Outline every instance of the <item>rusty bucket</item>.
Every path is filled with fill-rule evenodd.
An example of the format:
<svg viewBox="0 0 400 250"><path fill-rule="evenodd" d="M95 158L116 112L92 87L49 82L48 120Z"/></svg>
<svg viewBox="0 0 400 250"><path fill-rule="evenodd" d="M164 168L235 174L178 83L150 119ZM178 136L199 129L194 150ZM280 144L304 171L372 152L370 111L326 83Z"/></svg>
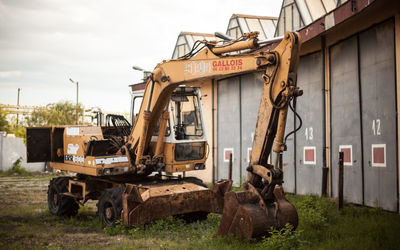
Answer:
<svg viewBox="0 0 400 250"><path fill-rule="evenodd" d="M271 227L278 229L282 228L289 222L295 229L298 224L298 215L295 208L285 197L282 186L276 186L273 192L274 199L264 200L255 188L249 184L249 185L246 191L238 192L229 192L225 194L223 214L217 234L217 236L224 236L233 235L243 239L255 238L259 238L263 236L268 236L268 232Z"/></svg>

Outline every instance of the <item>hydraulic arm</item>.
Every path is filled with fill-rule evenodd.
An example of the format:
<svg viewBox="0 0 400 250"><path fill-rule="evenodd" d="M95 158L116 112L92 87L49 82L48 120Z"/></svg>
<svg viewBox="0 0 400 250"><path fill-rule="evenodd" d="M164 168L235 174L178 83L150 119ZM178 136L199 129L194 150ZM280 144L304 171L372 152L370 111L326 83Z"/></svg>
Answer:
<svg viewBox="0 0 400 250"><path fill-rule="evenodd" d="M131 152L130 156L135 158L130 161L135 172L143 174L148 166L154 166L162 160L158 155L150 155L147 150L155 128L162 114L166 109L173 91L180 85L188 85L208 79L216 79L255 71L266 70L263 76L266 88L264 91L259 114L269 118L279 105L287 112L287 101L294 95L296 88L295 84L296 78L296 66L292 66L297 59L297 53L299 41L294 33L287 33L284 39L273 51L251 54L243 54L231 56L224 56L220 54L239 50L256 48L259 42L252 33L248 40L221 47L217 47L211 44L192 57L175 60L165 61L157 65L148 80L138 118L134 125L125 148L122 153ZM270 146L257 143L254 148L252 158L268 157L266 151L270 150ZM259 119L256 134L257 139L269 129L267 125L272 121ZM284 133L286 116L281 113L279 125L280 132ZM162 138L157 141L157 148L161 148ZM163 137L162 130L157 136ZM282 138L276 138L282 143ZM278 149L279 141L275 147ZM165 130L165 125L160 127ZM264 153L260 151L264 148ZM277 113L274 117L278 117Z"/></svg>
<svg viewBox="0 0 400 250"><path fill-rule="evenodd" d="M281 228L288 222L296 228L298 224L298 218L296 210L293 205L286 200L282 186L283 181L282 160L282 152L286 150L284 138L289 101L296 97L302 95L302 91L296 87L297 68L299 59L298 53L300 46L299 37L294 33L287 33L282 43L277 46L274 51L270 52L273 64L267 68L263 76L264 85L253 143L251 158L248 168L248 180L244 185L244 191L236 193L232 192L225 194L224 210L218 234L223 235L234 234L244 238L257 237L265 235L270 227ZM275 165L270 164L271 154L271 148L275 154ZM291 41L285 45L285 41Z"/></svg>

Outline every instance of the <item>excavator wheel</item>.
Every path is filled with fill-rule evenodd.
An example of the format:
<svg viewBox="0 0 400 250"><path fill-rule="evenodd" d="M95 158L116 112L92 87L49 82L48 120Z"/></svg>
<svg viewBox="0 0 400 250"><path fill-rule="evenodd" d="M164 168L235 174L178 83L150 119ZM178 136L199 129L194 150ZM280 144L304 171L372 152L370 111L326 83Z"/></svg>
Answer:
<svg viewBox="0 0 400 250"><path fill-rule="evenodd" d="M104 227L105 226L115 226L117 222L121 220L122 202L122 195L126 187L115 187L113 188L105 189L102 193L97 204L98 210L98 215Z"/></svg>
<svg viewBox="0 0 400 250"><path fill-rule="evenodd" d="M71 197L66 196L61 194L67 192L68 192L68 183L71 178L67 177L60 177L54 178L50 181L48 188L48 204L49 210L53 215L62 216L75 216L77 213L79 208L79 204Z"/></svg>

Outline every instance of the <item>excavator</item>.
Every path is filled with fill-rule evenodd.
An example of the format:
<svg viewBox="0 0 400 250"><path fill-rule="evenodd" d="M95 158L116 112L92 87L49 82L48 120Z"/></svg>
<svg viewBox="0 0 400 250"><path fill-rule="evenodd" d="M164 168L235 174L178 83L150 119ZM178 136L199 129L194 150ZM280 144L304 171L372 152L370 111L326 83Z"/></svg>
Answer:
<svg viewBox="0 0 400 250"><path fill-rule="evenodd" d="M148 78L139 112L132 125L122 116L108 115L106 126L94 126L74 125L27 128L27 158L29 162L48 161L53 169L73 172L74 176L53 178L48 186L48 206L51 213L60 216L73 216L89 200L97 200L98 215L105 226L112 226L119 222L129 227L144 224L168 216L181 215L187 221L206 219L208 213L223 213L217 235L235 235L242 238L255 238L267 235L270 228L283 228L288 222L297 228L298 220L296 209L285 197L283 187L282 153L286 150L284 137L288 110L291 101L303 93L296 85L301 40L297 33L289 32L282 37L274 40L280 42L275 48L260 52L260 48L273 41L269 40L257 40L258 32L246 33L239 39L222 42L197 41L190 52L179 59L164 61L158 64ZM248 178L241 192L231 192L232 180L220 180L210 189L199 179L192 177L183 177L179 173L204 169L209 149L204 129L200 90L194 86L211 79L220 79L248 73L262 70L263 88L248 171ZM270 164L272 151L276 163Z"/></svg>

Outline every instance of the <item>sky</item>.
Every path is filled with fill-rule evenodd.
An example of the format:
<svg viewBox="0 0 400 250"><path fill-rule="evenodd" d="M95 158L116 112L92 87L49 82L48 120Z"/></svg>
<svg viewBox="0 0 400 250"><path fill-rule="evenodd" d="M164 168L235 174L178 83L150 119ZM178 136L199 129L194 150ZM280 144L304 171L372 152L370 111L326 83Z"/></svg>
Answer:
<svg viewBox="0 0 400 250"><path fill-rule="evenodd" d="M181 0L147 0L143 1L127 0L0 0L0 104L16 104L18 88L21 88L20 105L38 106L61 101L76 102L76 85L68 80L79 81L79 100L86 108L99 107L104 111L129 112L130 100L130 90L127 86L141 81L143 73L132 69L133 64L150 71L160 62L171 58L177 37L181 31L212 33L219 31L225 33L232 13L266 16L279 16L282 0L203 0L199 1Z"/></svg>

